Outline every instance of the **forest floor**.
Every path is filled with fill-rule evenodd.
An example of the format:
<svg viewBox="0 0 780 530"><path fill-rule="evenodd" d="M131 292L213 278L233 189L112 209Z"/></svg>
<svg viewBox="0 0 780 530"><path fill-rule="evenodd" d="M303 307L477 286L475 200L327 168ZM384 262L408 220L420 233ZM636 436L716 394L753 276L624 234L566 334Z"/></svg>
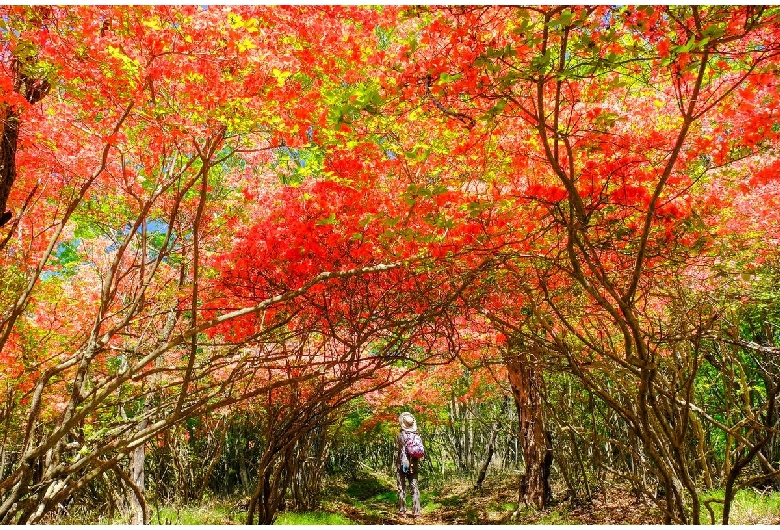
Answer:
<svg viewBox="0 0 780 530"><path fill-rule="evenodd" d="M518 476L509 474L489 476L478 491L468 478L431 479L422 475L420 480L422 515L416 518L399 516L396 512L397 497L394 479L384 473L363 472L353 477L333 477L326 480L320 509L314 512L281 512L275 524L288 525L338 525L359 524L386 525L517 524L530 525L585 524L596 525L619 524L658 524L661 520L655 506L636 501L627 488L604 481L590 502L574 503L564 499L565 492L561 484L553 484L554 503L544 510L525 509L517 511ZM224 525L243 524L246 519L246 499L232 498L212 498L193 506L160 506L150 503L152 524L205 525ZM732 505L731 523L740 525L767 524L780 524L780 492L762 493L752 490L741 490ZM66 516L54 516L49 524L98 524L109 525L126 522L117 517L75 510ZM715 515L718 522L720 504L715 504ZM710 523L709 517L705 510L703 522Z"/></svg>
<svg viewBox="0 0 780 530"><path fill-rule="evenodd" d="M379 474L363 474L354 480L329 483L330 498L322 504L323 511L341 515L356 524L401 524L424 525L477 524L586 524L593 525L622 524L656 524L661 521L657 507L637 501L627 489L614 485L604 485L588 503L573 503L566 500L554 501L551 506L543 510L524 509L517 512L517 476L508 475L488 477L480 490L474 488L472 481L465 479L451 479L441 484L431 484L421 479L421 493L422 515L415 518L397 515L395 484L390 478ZM780 493L765 495L745 490L734 502L731 524L780 524ZM554 499L563 499L564 491L554 489ZM279 524L295 524L294 520L286 520L282 515ZM709 516L705 513L705 522L709 522Z"/></svg>
<svg viewBox="0 0 780 530"><path fill-rule="evenodd" d="M357 524L401 524L424 525L479 524L650 524L658 521L657 512L651 507L638 503L622 489L611 489L596 497L592 503L577 505L567 502L554 502L552 506L542 511L529 509L521 510L513 517L517 508L517 477L505 476L488 477L480 489L475 489L472 481L465 479L452 479L441 485L428 484L421 480L421 493L422 515L418 517L402 516L396 513L397 496L394 485L389 478L378 475L364 475L346 484L331 484L335 497L323 503L323 510L342 514Z"/></svg>

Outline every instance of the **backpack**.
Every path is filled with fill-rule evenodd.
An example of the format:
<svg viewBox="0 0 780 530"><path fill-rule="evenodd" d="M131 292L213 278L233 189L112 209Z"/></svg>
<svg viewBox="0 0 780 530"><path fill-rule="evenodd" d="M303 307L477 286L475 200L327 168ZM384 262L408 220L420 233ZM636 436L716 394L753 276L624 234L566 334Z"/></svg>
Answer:
<svg viewBox="0 0 780 530"><path fill-rule="evenodd" d="M418 432L404 432L403 435L405 451L409 458L413 458L420 459L424 457L424 448L422 440Z"/></svg>

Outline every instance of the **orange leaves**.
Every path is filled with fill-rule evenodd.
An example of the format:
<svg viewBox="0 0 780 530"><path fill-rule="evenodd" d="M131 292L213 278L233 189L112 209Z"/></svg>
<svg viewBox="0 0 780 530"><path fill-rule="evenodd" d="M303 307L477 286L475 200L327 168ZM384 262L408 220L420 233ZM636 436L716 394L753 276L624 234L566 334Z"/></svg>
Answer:
<svg viewBox="0 0 780 530"><path fill-rule="evenodd" d="M260 222L242 233L233 250L216 261L222 276L220 284L240 299L260 301L284 290L297 288L321 272L343 270L368 265L382 257L373 253L381 225L367 216L378 207L377 202L368 203L369 197L364 191L331 182L320 182L298 188L287 188L282 191L277 209Z"/></svg>
<svg viewBox="0 0 780 530"><path fill-rule="evenodd" d="M650 201L650 195L648 191L645 187L636 185L626 184L613 191L610 195L611 200L615 203L625 206L634 206L642 209L647 207Z"/></svg>
<svg viewBox="0 0 780 530"><path fill-rule="evenodd" d="M780 160L775 159L762 167L753 173L749 180L749 184L752 186L759 186L780 181Z"/></svg>
<svg viewBox="0 0 780 530"><path fill-rule="evenodd" d="M662 59L669 57L670 53L671 43L668 39L663 39L659 41L656 47L657 52Z"/></svg>
<svg viewBox="0 0 780 530"><path fill-rule="evenodd" d="M566 199L568 195L566 189L561 186L549 186L538 184L531 184L526 190L526 196L547 203L558 203Z"/></svg>
<svg viewBox="0 0 780 530"><path fill-rule="evenodd" d="M546 8L436 8L399 18L397 8L292 6L51 7L56 23L18 32L36 46L45 72L57 81L57 95L31 108L15 91L7 69L0 69L0 102L25 109L19 180L11 198L16 207L36 190L19 228L18 260L33 271L50 241L46 239L73 201L94 271L82 270L67 281L84 308L79 325L86 327L100 292L86 287L106 276L115 243L137 217L159 218L174 234L155 284L181 301L192 262L192 224L199 198L196 191L203 145L216 145L203 214L204 251L213 266L208 307L211 317L300 288L321 274L398 261L412 261L416 266L348 280L325 279L298 300L220 327L229 340L248 340L265 325L295 322L308 329L339 325L365 331L382 319L396 322L428 310L452 279L494 257L498 269L528 272L520 281L491 276L481 308L519 310L512 317L521 320L520 290L558 289L573 307L591 308L585 294L574 296L566 243L579 236L581 261L622 290L630 282L641 244L655 275L674 270L721 211L754 209L751 226L765 229L777 175L778 76L771 52L777 28L760 29L746 39L743 8L708 9L698 29L686 8L570 8L545 19ZM149 237L121 267L124 280L149 267L163 237ZM699 62L707 55L709 62L693 102ZM141 285L126 280L116 292L128 297ZM63 323L38 317L34 325L52 330ZM726 226L735 233L742 229L735 215ZM491 335L480 343L502 343L501 335ZM648 211L656 189L659 197L655 212ZM728 195L742 189L742 203ZM148 212L137 209L147 201L154 203ZM279 178L298 187L278 187ZM430 339L421 331L417 346ZM702 190L715 181L729 184ZM651 280L637 288L647 294ZM475 324L458 321L458 330Z"/></svg>

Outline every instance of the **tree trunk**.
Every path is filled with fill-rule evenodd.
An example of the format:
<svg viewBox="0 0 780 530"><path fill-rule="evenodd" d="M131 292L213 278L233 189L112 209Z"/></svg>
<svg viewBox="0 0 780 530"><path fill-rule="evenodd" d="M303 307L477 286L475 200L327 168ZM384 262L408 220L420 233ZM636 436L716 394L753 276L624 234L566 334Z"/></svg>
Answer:
<svg viewBox="0 0 780 530"><path fill-rule="evenodd" d="M551 437L545 426L541 392L542 375L529 356L522 352L511 351L510 355L515 354L506 363L509 380L519 417L519 435L524 463L524 473L521 480L519 495L519 504L540 509L545 507L551 499L551 489L549 483L549 478L552 461Z"/></svg>
<svg viewBox="0 0 780 530"><path fill-rule="evenodd" d="M476 488L480 488L486 476L487 471L495 451L496 442L498 434L501 428L502 421L501 421L506 409L507 400L505 398L502 403L497 417L492 426L486 455L483 464L480 469L476 483Z"/></svg>
<svg viewBox="0 0 780 530"><path fill-rule="evenodd" d="M144 525L149 523L149 515L147 511L143 497L145 490L145 476L144 472L145 460L145 444L141 444L130 453L130 479L135 487L129 491L130 519L130 524ZM144 420L138 426L139 431L145 429L148 425L148 421Z"/></svg>
<svg viewBox="0 0 780 530"><path fill-rule="evenodd" d="M245 451L246 451L248 442L242 439L241 445L238 448L238 453L239 477L242 489L242 493L245 495L249 495L251 491L251 486L247 466Z"/></svg>
<svg viewBox="0 0 780 530"><path fill-rule="evenodd" d="M10 211L6 211L6 204L16 177L15 156L17 145L19 120L18 115L3 105L0 109L0 157L0 227L8 222L12 215Z"/></svg>
<svg viewBox="0 0 780 530"><path fill-rule="evenodd" d="M8 199L16 177L16 158L20 121L20 112L6 104L1 104L0 109L0 228L12 218L12 212L6 209ZM13 79L12 84L14 92L19 93L31 104L35 104L48 94L50 86L47 80L32 78L25 74L22 63L16 56L10 60ZM28 59L31 63L33 58Z"/></svg>

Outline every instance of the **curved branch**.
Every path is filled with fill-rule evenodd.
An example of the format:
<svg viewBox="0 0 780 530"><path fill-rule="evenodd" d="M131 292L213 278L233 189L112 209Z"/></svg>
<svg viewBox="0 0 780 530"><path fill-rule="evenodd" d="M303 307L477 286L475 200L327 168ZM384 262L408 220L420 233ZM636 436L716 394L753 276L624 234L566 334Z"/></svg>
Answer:
<svg viewBox="0 0 780 530"><path fill-rule="evenodd" d="M448 109L442 103L437 100L430 90L432 78L429 74L426 78L426 92L435 105L446 115L453 117L465 124L468 129L473 128L476 124L476 120L468 115Z"/></svg>

